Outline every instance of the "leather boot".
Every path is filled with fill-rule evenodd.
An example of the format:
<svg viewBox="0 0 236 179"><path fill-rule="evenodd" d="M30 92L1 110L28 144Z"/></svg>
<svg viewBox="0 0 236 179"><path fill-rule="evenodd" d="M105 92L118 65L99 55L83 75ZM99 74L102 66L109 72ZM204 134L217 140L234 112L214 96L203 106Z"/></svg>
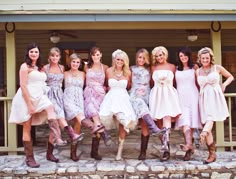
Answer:
<svg viewBox="0 0 236 179"><path fill-rule="evenodd" d="M36 168L40 167L40 164L36 163L35 159L34 158L33 150L32 141L23 141L24 149L26 157L26 160L25 161L27 165L28 166L32 168Z"/></svg>
<svg viewBox="0 0 236 179"><path fill-rule="evenodd" d="M170 156L170 148L168 138L167 140L169 133L167 132L161 136L163 137L162 139L163 143L161 151L162 151L162 153L160 159L161 162L169 160Z"/></svg>
<svg viewBox="0 0 236 179"><path fill-rule="evenodd" d="M207 144L208 149L209 153L208 159L204 161L204 164L208 164L216 161L216 152L215 154L216 148L214 141L213 143L209 145Z"/></svg>
<svg viewBox="0 0 236 179"><path fill-rule="evenodd" d="M140 154L138 158L140 160L145 160L146 158L146 152L148 144L149 139L149 135L145 136L142 134L141 137L141 147Z"/></svg>
<svg viewBox="0 0 236 179"><path fill-rule="evenodd" d="M59 159L58 159L53 155L54 145L53 145L49 142L48 141L48 146L46 155L46 159L48 160L56 163L59 162Z"/></svg>
<svg viewBox="0 0 236 179"><path fill-rule="evenodd" d="M184 138L185 138L186 145L182 144L180 144L181 149L186 152L187 151L191 149L192 150L193 150L192 137L191 130L189 129L190 130L186 130L184 134Z"/></svg>
<svg viewBox="0 0 236 179"><path fill-rule="evenodd" d="M75 162L79 160L79 156L77 156L77 151L78 143L76 144L71 144L70 158L74 161L75 161Z"/></svg>
<svg viewBox="0 0 236 179"><path fill-rule="evenodd" d="M118 161L122 159L122 155L123 147L125 139L123 139L119 138L119 143L118 150L115 160L117 160Z"/></svg>
<svg viewBox="0 0 236 179"><path fill-rule="evenodd" d="M98 131L104 128L104 126L102 125L94 126L94 123L89 119L86 118L81 121L82 126L86 127L87 128L91 131L92 134L94 134Z"/></svg>
<svg viewBox="0 0 236 179"><path fill-rule="evenodd" d="M113 141L111 140L111 136L109 134L107 130L105 130L101 133L100 134L101 136L104 141L105 145L108 146L112 146L113 145Z"/></svg>
<svg viewBox="0 0 236 179"><path fill-rule="evenodd" d="M90 155L91 155L91 158L94 158L96 160L101 160L102 158L98 153L99 145L100 141L100 137L96 136L97 137L92 137L92 147Z"/></svg>
<svg viewBox="0 0 236 179"><path fill-rule="evenodd" d="M152 136L157 136L164 132L164 131L158 128L153 119L150 115L151 114L147 114L142 117L142 118L147 125L150 131Z"/></svg>
<svg viewBox="0 0 236 179"><path fill-rule="evenodd" d="M76 134L71 126L68 126L64 127L64 129L65 131L69 137L71 142L73 143L71 144L76 144L77 142L82 140L83 138L84 133L78 134Z"/></svg>
<svg viewBox="0 0 236 179"><path fill-rule="evenodd" d="M50 129L50 134L52 137L53 141L53 145L56 146L63 146L67 145L67 142L62 140L61 137L61 131L57 120L48 120L48 124Z"/></svg>

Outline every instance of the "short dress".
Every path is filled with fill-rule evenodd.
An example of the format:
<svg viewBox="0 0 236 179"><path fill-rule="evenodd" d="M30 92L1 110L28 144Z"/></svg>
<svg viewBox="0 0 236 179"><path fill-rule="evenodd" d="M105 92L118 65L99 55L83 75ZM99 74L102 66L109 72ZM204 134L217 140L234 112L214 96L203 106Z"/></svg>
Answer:
<svg viewBox="0 0 236 179"><path fill-rule="evenodd" d="M46 81L48 88L49 86L48 97L53 104L56 114L56 118L59 119L65 119L64 109L63 104L63 94L62 85L64 77L64 75L62 70L59 65L59 67L61 71L62 72L57 74L55 73L49 73L50 65L47 65L46 67L47 81Z"/></svg>
<svg viewBox="0 0 236 179"><path fill-rule="evenodd" d="M124 126L124 128L128 133L130 129L131 130L134 130L137 125L138 120L137 119L135 113L133 109L130 101L130 97L126 89L128 81L126 79L120 80L118 80L111 78L108 80L108 84L110 88L109 92L106 95L100 107L100 111L99 113L101 120L102 124L106 127L105 128L109 130L118 128L120 122L122 124L126 123L127 125ZM120 113L123 118L121 119L126 121L119 121L114 118L114 116L119 115Z"/></svg>
<svg viewBox="0 0 236 179"><path fill-rule="evenodd" d="M198 74L198 78L197 78L200 88L200 95L199 104L201 119L202 123L204 124L208 121L224 121L229 115L229 113L226 101L220 85L220 76L216 69L216 65L215 65L211 68L215 69L206 76L202 76Z"/></svg>
<svg viewBox="0 0 236 179"><path fill-rule="evenodd" d="M77 77L73 77L70 73L67 79L65 79L65 86L63 98L65 115L66 120L70 121L70 120L74 119L77 115L82 114L84 115L84 105L83 92L84 80L80 78Z"/></svg>
<svg viewBox="0 0 236 179"><path fill-rule="evenodd" d="M173 86L173 82L174 76L173 72L169 70L156 70L155 72L154 70L152 77L154 82L154 86L151 90L150 94L149 101L150 112L152 117L157 119L161 119L167 116L173 117L177 117L181 114L181 110L177 91Z"/></svg>
<svg viewBox="0 0 236 179"><path fill-rule="evenodd" d="M149 102L150 86L150 71L144 67L142 67L135 65L136 66L131 66L132 76L132 87L129 92L130 96L130 100L136 115L138 119L143 117L146 114L150 114L149 108L148 106Z"/></svg>
<svg viewBox="0 0 236 179"><path fill-rule="evenodd" d="M93 71L90 69L89 68L86 74L86 86L84 90L84 98L85 110L85 114L86 118L91 118L95 116L99 115L100 106L104 98L106 93L104 88L105 74L103 68L103 64L102 66L102 70L98 72Z"/></svg>
<svg viewBox="0 0 236 179"><path fill-rule="evenodd" d="M195 83L195 70L193 69L190 69L181 71L177 70L175 74L175 75L177 86L177 90L179 97L180 104L182 112L181 116L176 120L175 126L177 129L184 126L188 126L191 128L202 128L200 117L199 109L198 105L199 101L199 92Z"/></svg>
<svg viewBox="0 0 236 179"><path fill-rule="evenodd" d="M11 111L9 119L9 123L13 123L20 124L27 121L32 117L32 124L30 125L39 125L44 124L47 120L47 114L44 110L50 106L51 105L52 105L51 101L48 99L47 94L47 89L46 82L45 82L47 78L46 74L37 70L32 70L28 75L28 80L27 87L29 92L30 98L34 106L37 113L36 113L31 116L28 112L28 108L26 103L22 95L22 92L20 87L13 99L12 104Z"/></svg>

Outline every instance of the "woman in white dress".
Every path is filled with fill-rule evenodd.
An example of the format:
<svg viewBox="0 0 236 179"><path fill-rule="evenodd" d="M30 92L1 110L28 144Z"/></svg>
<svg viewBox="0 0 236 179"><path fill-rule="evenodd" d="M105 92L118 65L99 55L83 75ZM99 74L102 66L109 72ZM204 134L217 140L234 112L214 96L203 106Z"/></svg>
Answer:
<svg viewBox="0 0 236 179"><path fill-rule="evenodd" d="M101 105L99 114L101 118L101 122L102 122L106 129L110 130L111 129L119 128L119 143L117 155L115 160L121 160L122 156L123 146L126 134L131 130L135 128L137 124L137 120L134 111L130 102L130 98L127 89L129 89L131 84L131 73L129 69L129 59L127 54L123 51L118 49L112 53L112 67L108 68L106 72L106 75L109 91L106 95Z"/></svg>
<svg viewBox="0 0 236 179"><path fill-rule="evenodd" d="M168 63L167 58L168 60L168 52L166 48L162 46L158 46L160 47L155 47L152 51L152 55L153 65L151 69L152 73L152 79L154 82L154 86L151 90L149 100L150 112L153 118L159 120L163 119L163 125L167 130L162 139L163 144L162 149L163 152L160 161L167 161L170 157L169 139L169 135L171 127L171 118L177 118L181 113L178 96L177 92L173 85L174 80L174 76L176 69L175 65Z"/></svg>
<svg viewBox="0 0 236 179"><path fill-rule="evenodd" d="M200 135L200 141L202 145L205 140L208 148L209 154L208 159L203 162L206 164L211 163L216 160L216 156L215 152L216 148L212 133L212 129L215 121L224 121L229 115L229 113L225 98L223 94L227 86L232 82L234 78L225 68L220 65L214 65L214 55L212 49L205 47L198 51L198 60L202 66L196 71L198 83L200 87L200 95L199 104L201 119L201 121L204 125L203 129ZM220 81L220 74L226 78L226 79L221 85Z"/></svg>
<svg viewBox="0 0 236 179"><path fill-rule="evenodd" d="M34 159L33 148L31 136L31 125L39 125L44 123L48 120L50 130L49 139L49 143L53 145L64 145L64 141L60 137L60 129L57 121L56 116L53 105L47 96L46 80L47 78L46 74L42 70L41 61L40 50L39 46L35 43L30 43L27 48L25 58L25 62L21 65L19 74L20 76L20 87L17 92L13 99L12 104L11 112L10 114L9 123L14 123L18 124L23 125L23 134L22 138L26 157L26 163L29 167L36 168L40 166Z"/></svg>

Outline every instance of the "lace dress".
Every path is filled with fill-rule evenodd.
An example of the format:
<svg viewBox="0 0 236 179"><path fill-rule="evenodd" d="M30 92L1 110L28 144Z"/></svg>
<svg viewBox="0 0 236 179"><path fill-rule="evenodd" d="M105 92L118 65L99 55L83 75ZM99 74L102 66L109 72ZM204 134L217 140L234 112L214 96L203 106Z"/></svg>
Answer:
<svg viewBox="0 0 236 179"><path fill-rule="evenodd" d="M220 76L216 69L215 65L213 66L214 70L206 76L202 76L198 74L198 82L200 86L200 94L199 105L202 123L205 124L207 120L214 121L222 121L226 119L229 115L229 113L226 101L220 85Z"/></svg>
<svg viewBox="0 0 236 179"><path fill-rule="evenodd" d="M181 114L181 110L179 102L178 95L176 90L173 86L173 82L174 76L173 72L169 70L155 70L152 76L154 83L154 87L151 89L149 101L150 111L152 117L158 119L162 119L162 118L167 116L176 117Z"/></svg>
<svg viewBox="0 0 236 179"><path fill-rule="evenodd" d="M176 71L176 76L175 74L177 86L177 90L179 97L180 104L182 112L181 116L180 116L176 122L175 127L177 128L182 127L186 125L190 127L191 128L202 128L200 117L199 108L198 109L199 96L199 92L196 86L195 81L195 70L193 69L187 69L189 70L180 71Z"/></svg>
<svg viewBox="0 0 236 179"><path fill-rule="evenodd" d="M71 120L75 118L78 114L83 114L84 116L84 106L83 91L84 81L81 79L77 77L72 77L71 73L66 80L65 78L65 86L64 93L63 97L65 114L66 120L70 121Z"/></svg>
<svg viewBox="0 0 236 179"><path fill-rule="evenodd" d="M105 74L103 70L103 66L102 65L102 70L99 72L95 72L90 69L89 68L86 74L86 86L84 90L85 115L87 118L91 118L95 116L99 115L100 106L104 98L106 93L104 88Z"/></svg>
<svg viewBox="0 0 236 179"><path fill-rule="evenodd" d="M130 96L130 100L132 104L133 108L138 119L143 117L143 115L151 113L150 112L148 106L149 101L150 87L150 74L149 70L143 67L141 67L134 65L136 66L131 66L132 74L132 87L130 91L129 90Z"/></svg>
<svg viewBox="0 0 236 179"><path fill-rule="evenodd" d="M14 123L19 124L28 121L32 116L32 125L39 125L45 123L47 120L47 113L43 110L52 105L51 101L48 98L46 92L47 94L47 89L46 84L45 82L47 77L45 73L37 70L32 70L28 75L28 80L27 87L29 92L30 98L34 106L37 113L36 113L31 116L28 112L28 108L22 94L21 88L19 88L16 94L13 99L12 104L11 111L9 119L9 123Z"/></svg>
<svg viewBox="0 0 236 179"><path fill-rule="evenodd" d="M47 77L47 81L46 82L49 88L48 95L48 97L53 104L55 111L57 116L55 117L58 119L65 118L63 103L63 97L62 82L63 84L64 75L60 67L59 65L59 67L61 71L61 73L57 74L53 73L49 73L49 69L50 67L51 66L47 65L46 70Z"/></svg>
<svg viewBox="0 0 236 179"><path fill-rule="evenodd" d="M137 123L137 119L135 115L135 113L130 102L130 98L128 93L126 89L128 80L124 80L108 79L108 84L110 88L109 92L106 95L101 105L99 114L101 118L101 121L107 130L118 128L118 124L121 123L124 127L124 129L128 132L136 127ZM115 119L114 116L118 116Z"/></svg>

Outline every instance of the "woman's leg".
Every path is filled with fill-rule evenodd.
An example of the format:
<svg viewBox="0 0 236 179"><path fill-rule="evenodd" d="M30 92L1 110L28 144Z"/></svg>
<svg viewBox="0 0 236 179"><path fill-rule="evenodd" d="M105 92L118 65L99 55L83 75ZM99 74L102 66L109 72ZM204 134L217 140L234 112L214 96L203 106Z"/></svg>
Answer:
<svg viewBox="0 0 236 179"><path fill-rule="evenodd" d="M193 147L192 141L193 133L193 128L192 130L189 126L185 125L184 127L183 125L183 131L185 142L185 146L184 144L180 144L181 149L186 152L184 157L184 161L186 161L190 160L192 153L194 152Z"/></svg>
<svg viewBox="0 0 236 179"><path fill-rule="evenodd" d="M70 157L73 161L77 161L79 160L79 156L77 156L77 153L78 143L74 144L72 142L71 146ZM74 121L74 130L76 134L80 134L81 132L81 126L80 119L75 118L73 121Z"/></svg>
<svg viewBox="0 0 236 179"><path fill-rule="evenodd" d="M200 143L203 144L206 139L206 138L208 135L212 130L214 123L214 121L206 121L206 122L202 131L200 135Z"/></svg>
<svg viewBox="0 0 236 179"><path fill-rule="evenodd" d="M149 130L147 124L141 119L140 118L141 130L141 143L140 150L140 154L138 158L140 160L145 160L146 158L146 152L148 144L149 138Z"/></svg>
<svg viewBox="0 0 236 179"><path fill-rule="evenodd" d="M116 156L116 160L121 160L122 159L122 155L123 147L126 135L126 132L122 124L119 124L119 142L118 151Z"/></svg>
<svg viewBox="0 0 236 179"><path fill-rule="evenodd" d="M208 148L209 154L208 159L203 162L206 164L211 163L215 161L216 159L216 148L212 133L211 131L208 131L208 134L206 138L206 143Z"/></svg>
<svg viewBox="0 0 236 179"><path fill-rule="evenodd" d="M169 116L167 116L163 118L163 127L167 129L166 130L165 134L162 135L162 139L163 143L162 148L163 153L161 157L160 161L165 161L169 160L170 156L170 153L169 138L171 126L171 117Z"/></svg>
<svg viewBox="0 0 236 179"><path fill-rule="evenodd" d="M27 166L34 168L38 168L40 165L37 163L36 162L34 158L33 147L32 141L31 138L31 127L32 119L29 119L29 120L23 123L23 136L22 136L24 148L25 153L26 157L26 162Z"/></svg>

